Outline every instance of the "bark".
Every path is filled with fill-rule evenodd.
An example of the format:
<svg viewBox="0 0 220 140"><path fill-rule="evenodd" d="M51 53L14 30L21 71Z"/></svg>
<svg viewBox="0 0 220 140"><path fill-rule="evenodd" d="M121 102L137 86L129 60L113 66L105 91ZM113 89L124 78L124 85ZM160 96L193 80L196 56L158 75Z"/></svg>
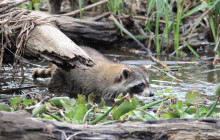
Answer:
<svg viewBox="0 0 220 140"><path fill-rule="evenodd" d="M78 19L70 17L64 16L61 16L57 17L52 17L51 19L55 21L56 24L64 34L65 34L71 39L78 42L90 42L100 44L107 44L116 42L118 40L117 36L120 35L120 31L112 21L103 21L105 22L99 21L95 21L87 19Z"/></svg>
<svg viewBox="0 0 220 140"><path fill-rule="evenodd" d="M109 125L104 126L90 125L79 125L59 122L51 120L44 120L30 117L29 113L25 112L14 113L4 112L0 111L0 139L19 139L23 140L32 139L59 139L72 136L75 139L101 139L99 138L112 140L117 139L147 139L151 140L158 139L201 139L220 139L220 120L210 119L198 119L200 120L192 119L177 119L163 120L140 122L132 122L120 123Z"/></svg>
<svg viewBox="0 0 220 140"><path fill-rule="evenodd" d="M31 52L32 54L39 55L47 60L52 62L61 67L67 68L72 68L76 66L77 64L82 63L89 66L93 66L95 64L94 63L88 55L70 39L56 27L49 23L45 24L42 24L37 26L31 31L30 36L27 42L26 49L25 51ZM32 16L40 16L45 17L45 15L37 12L33 12L29 15Z"/></svg>

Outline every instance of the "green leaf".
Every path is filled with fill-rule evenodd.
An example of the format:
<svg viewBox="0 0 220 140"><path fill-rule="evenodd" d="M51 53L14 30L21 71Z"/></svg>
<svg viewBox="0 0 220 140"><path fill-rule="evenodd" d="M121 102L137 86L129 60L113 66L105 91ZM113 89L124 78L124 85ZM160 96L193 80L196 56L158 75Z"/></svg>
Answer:
<svg viewBox="0 0 220 140"><path fill-rule="evenodd" d="M180 114L180 118L183 119L187 119L185 118L190 119L198 119L199 117L197 113L196 113L192 115L189 114L185 112L183 112Z"/></svg>
<svg viewBox="0 0 220 140"><path fill-rule="evenodd" d="M27 7L24 3L18 6L20 8L27 8Z"/></svg>
<svg viewBox="0 0 220 140"><path fill-rule="evenodd" d="M220 82L217 86L216 84L215 91L216 96L219 96L220 94Z"/></svg>
<svg viewBox="0 0 220 140"><path fill-rule="evenodd" d="M126 117L131 116L140 116L138 115L137 115L133 112L136 110L131 110L133 111L129 111L129 112L124 114L120 116L120 120L124 120ZM139 110L138 112L140 112Z"/></svg>
<svg viewBox="0 0 220 140"><path fill-rule="evenodd" d="M92 93L93 94L89 94L88 99L88 103L92 105L94 104L94 101L96 96Z"/></svg>
<svg viewBox="0 0 220 140"><path fill-rule="evenodd" d="M149 120L157 120L158 119L154 113L152 111L151 113L145 112L146 114L146 118L144 119Z"/></svg>
<svg viewBox="0 0 220 140"><path fill-rule="evenodd" d="M32 0L33 3L40 3L40 0Z"/></svg>
<svg viewBox="0 0 220 140"><path fill-rule="evenodd" d="M182 19L186 17L199 11L208 7L207 5L202 5L204 4L200 5L196 7L189 11L180 18Z"/></svg>
<svg viewBox="0 0 220 140"><path fill-rule="evenodd" d="M10 112L11 110L11 108L7 105L3 103L0 103L0 111L5 111Z"/></svg>
<svg viewBox="0 0 220 140"><path fill-rule="evenodd" d="M191 115L193 114L196 112L196 110L194 106L190 106L187 110L185 110L185 112ZM185 109L185 108L184 108Z"/></svg>
<svg viewBox="0 0 220 140"><path fill-rule="evenodd" d="M54 118L49 115L42 113L43 119L52 120Z"/></svg>
<svg viewBox="0 0 220 140"><path fill-rule="evenodd" d="M207 112L207 110L205 108L201 107L199 109L199 116L200 116L204 117Z"/></svg>
<svg viewBox="0 0 220 140"><path fill-rule="evenodd" d="M14 110L17 110L19 107L23 99L19 97L14 97L16 98L13 98L9 100L11 108L12 106Z"/></svg>
<svg viewBox="0 0 220 140"><path fill-rule="evenodd" d="M65 116L70 119L74 116L73 112L75 108L70 102L67 102L61 101L62 103L62 107L64 108L65 112Z"/></svg>
<svg viewBox="0 0 220 140"><path fill-rule="evenodd" d="M67 102L71 99L68 97L54 97L51 99L48 100L53 103L55 105L62 106L61 99L63 101L67 101Z"/></svg>
<svg viewBox="0 0 220 140"><path fill-rule="evenodd" d="M73 98L72 97L69 101L70 104L75 105L76 104L76 100Z"/></svg>
<svg viewBox="0 0 220 140"><path fill-rule="evenodd" d="M23 99L19 97L15 97L9 100L9 101L11 105L12 106L13 106L17 105L21 103Z"/></svg>
<svg viewBox="0 0 220 140"><path fill-rule="evenodd" d="M101 108L105 107L105 101L102 97L101 99L101 103L99 105L100 109Z"/></svg>
<svg viewBox="0 0 220 140"><path fill-rule="evenodd" d="M187 41L186 41L182 38L185 44L189 49L196 57L200 57L198 53L189 45Z"/></svg>
<svg viewBox="0 0 220 140"><path fill-rule="evenodd" d="M131 116L133 117L129 117L129 121L134 122L141 122L145 121L145 119L139 116Z"/></svg>
<svg viewBox="0 0 220 140"><path fill-rule="evenodd" d="M33 2L31 1L29 2L29 6L28 10L33 10Z"/></svg>
<svg viewBox="0 0 220 140"><path fill-rule="evenodd" d="M83 122L83 118L85 114L88 110L86 108L86 100L85 102L86 97L84 95L78 94L78 96L77 103L73 112L73 121L78 124L82 124Z"/></svg>
<svg viewBox="0 0 220 140"><path fill-rule="evenodd" d="M198 91L194 90L189 92L188 92L185 97L185 103L187 106L191 106L193 103L193 105L197 105L202 103L206 100L205 99Z"/></svg>
<svg viewBox="0 0 220 140"><path fill-rule="evenodd" d="M47 110L45 105L37 105L32 111L32 116L34 116L34 117L39 114L41 114L45 112Z"/></svg>
<svg viewBox="0 0 220 140"><path fill-rule="evenodd" d="M134 109L135 109L135 105L134 107L133 104L127 100L123 100L125 101L123 102L114 110L112 114L115 120L118 120L120 117L121 116L126 113Z"/></svg>
<svg viewBox="0 0 220 140"><path fill-rule="evenodd" d="M47 114L58 121L63 122L65 121L58 116L53 114Z"/></svg>
<svg viewBox="0 0 220 140"><path fill-rule="evenodd" d="M217 105L220 99L220 94L217 98L216 102L212 105L211 109L209 110L205 116L205 117L209 117L213 112Z"/></svg>
<svg viewBox="0 0 220 140"><path fill-rule="evenodd" d="M33 5L35 10L38 11L40 11L39 4L40 3L34 3Z"/></svg>
<svg viewBox="0 0 220 140"><path fill-rule="evenodd" d="M162 118L164 119L168 119L177 118L170 112L167 113L162 115Z"/></svg>
<svg viewBox="0 0 220 140"><path fill-rule="evenodd" d="M183 108L183 102L182 101L178 101L176 105L176 108L182 110Z"/></svg>
<svg viewBox="0 0 220 140"><path fill-rule="evenodd" d="M134 107L136 108L141 106L138 100L134 98L131 98L131 102Z"/></svg>
<svg viewBox="0 0 220 140"><path fill-rule="evenodd" d="M33 104L34 101L31 99L26 99L26 97L23 101L23 105L26 107Z"/></svg>

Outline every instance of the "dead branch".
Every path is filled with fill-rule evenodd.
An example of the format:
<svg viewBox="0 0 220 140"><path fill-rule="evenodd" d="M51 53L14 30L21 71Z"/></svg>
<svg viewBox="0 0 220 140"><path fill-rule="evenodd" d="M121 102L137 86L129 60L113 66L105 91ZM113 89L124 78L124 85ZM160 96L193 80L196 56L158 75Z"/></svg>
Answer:
<svg viewBox="0 0 220 140"><path fill-rule="evenodd" d="M0 8L0 13L2 13L8 10L18 6L19 5L25 2L30 1L28 0L23 0L23 1L11 4L10 2L10 5L6 6L5 6L2 8ZM6 5L7 5L7 4L6 3Z"/></svg>
<svg viewBox="0 0 220 140"><path fill-rule="evenodd" d="M12 94L16 91L24 90L25 89L35 88L38 86L27 86L29 87L25 87L13 88L4 90L0 90L0 94Z"/></svg>

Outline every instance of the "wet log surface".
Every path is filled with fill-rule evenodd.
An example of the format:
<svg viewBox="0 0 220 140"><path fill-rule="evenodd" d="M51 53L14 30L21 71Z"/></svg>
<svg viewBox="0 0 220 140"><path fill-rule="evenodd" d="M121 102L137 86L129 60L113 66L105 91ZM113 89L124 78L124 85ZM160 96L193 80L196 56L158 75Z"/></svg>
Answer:
<svg viewBox="0 0 220 140"><path fill-rule="evenodd" d="M49 23L45 23L45 24L38 25L31 31L30 36L27 42L26 52L27 51L33 53L31 54L39 55L47 60L52 62L61 67L67 68L74 68L77 64L81 63L89 66L93 66L95 64L94 63L88 55L70 39L56 27ZM45 15L37 12L33 12L29 15L32 16L40 16L45 17Z"/></svg>
<svg viewBox="0 0 220 140"><path fill-rule="evenodd" d="M198 120L190 119L177 119L163 120L140 122L133 122L119 123L110 125L102 126L80 125L63 123L51 120L45 120L33 118L26 112L14 113L4 112L0 112L0 140L9 139L19 139L23 140L32 139L58 139L71 137L75 139L107 139L111 140L118 139L163 139L163 140L170 139L220 139L220 120L210 119L202 119Z"/></svg>

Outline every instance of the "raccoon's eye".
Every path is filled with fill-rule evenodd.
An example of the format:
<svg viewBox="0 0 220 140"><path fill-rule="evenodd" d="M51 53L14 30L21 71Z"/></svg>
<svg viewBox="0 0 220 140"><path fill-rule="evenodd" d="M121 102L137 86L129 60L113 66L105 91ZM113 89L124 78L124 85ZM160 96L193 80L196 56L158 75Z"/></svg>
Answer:
<svg viewBox="0 0 220 140"><path fill-rule="evenodd" d="M145 88L145 84L143 83L141 83L131 88L130 91L132 93L139 93L143 92L144 88Z"/></svg>

